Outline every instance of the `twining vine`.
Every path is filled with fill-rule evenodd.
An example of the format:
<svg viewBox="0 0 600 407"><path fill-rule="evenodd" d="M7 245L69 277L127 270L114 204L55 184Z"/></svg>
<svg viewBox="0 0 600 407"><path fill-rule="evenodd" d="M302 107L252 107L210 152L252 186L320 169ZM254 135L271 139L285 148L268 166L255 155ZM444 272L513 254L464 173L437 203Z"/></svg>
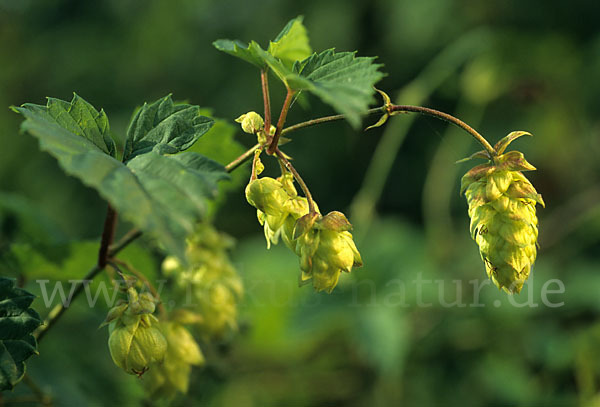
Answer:
<svg viewBox="0 0 600 407"><path fill-rule="evenodd" d="M54 156L65 171L95 189L109 202L96 263L73 290L71 302L105 269L123 294L101 325L109 325L109 350L114 363L126 372L140 376L152 397L172 398L175 394L187 392L191 368L205 361L195 336L210 341L225 337L236 330L237 305L243 294L242 281L227 256L233 240L211 227L206 209L218 194L218 182L228 179L228 174L251 160L250 178L245 190L246 200L256 209L268 246L282 241L299 259L300 285L311 283L317 291L333 291L341 275L364 263L353 239L351 223L343 213L333 210L323 215L306 182L280 146L294 130L345 119L356 129L364 116L379 115L379 120L366 129L383 126L390 117L405 113L418 113L444 120L466 131L484 147L466 159L486 160L465 173L460 186L467 199L471 238L477 242L487 275L500 288L509 293L518 293L529 275L537 255L537 228L536 205L545 203L522 172L536 169L517 151L504 151L513 140L530 133L514 131L492 146L481 134L458 118L427 107L393 104L385 92L375 89L375 84L384 76L374 58L358 57L352 52L312 51L301 16L290 21L265 50L254 41L247 43L219 39L214 46L259 68L264 113L247 112L236 119L244 132L256 136L257 143L226 166L188 149L215 124L213 119L200 114L199 106L174 103L170 95L139 108L128 128L123 151L117 151L106 116L76 94L71 102L50 98L45 106L28 104L12 108L25 117L21 130L39 139L40 148ZM0 351L12 356L12 364L0 367L0 388L10 389L25 376L25 360L37 352L37 346L69 309L67 304L55 307L41 328L39 315L29 307L34 297L15 286L10 279L0 279L0 322L9 327L0 334ZM168 293L160 294L143 273L115 256L143 233L149 235L166 255L161 270L171 283ZM337 113L284 127L291 106L301 92L310 93L332 106ZM277 120L272 115L269 81L270 75L283 83L287 92ZM261 177L264 157L273 157L281 171L279 178ZM135 225L117 243L113 243L118 217ZM174 298L190 297L191 301L168 310L163 306L165 295ZM383 106L371 109L377 91L383 99Z"/></svg>

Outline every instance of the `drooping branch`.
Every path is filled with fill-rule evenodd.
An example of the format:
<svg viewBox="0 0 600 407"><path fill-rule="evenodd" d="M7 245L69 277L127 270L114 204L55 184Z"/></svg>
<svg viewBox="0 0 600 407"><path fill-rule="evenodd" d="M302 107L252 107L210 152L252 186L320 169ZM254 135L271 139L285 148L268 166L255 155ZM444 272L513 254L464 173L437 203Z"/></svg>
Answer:
<svg viewBox="0 0 600 407"><path fill-rule="evenodd" d="M391 114L399 112L413 112L431 116L455 125L467 132L477 140L485 149L492 160L498 155L492 146L483 136L470 126L459 119L449 114L433 109L421 106L401 105L388 105L388 112Z"/></svg>

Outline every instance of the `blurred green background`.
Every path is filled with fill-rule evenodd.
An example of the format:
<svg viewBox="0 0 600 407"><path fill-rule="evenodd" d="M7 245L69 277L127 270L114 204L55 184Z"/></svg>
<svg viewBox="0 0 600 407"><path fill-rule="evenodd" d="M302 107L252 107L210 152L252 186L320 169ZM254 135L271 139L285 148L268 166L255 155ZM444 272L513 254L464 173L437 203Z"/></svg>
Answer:
<svg viewBox="0 0 600 407"><path fill-rule="evenodd" d="M46 95L69 100L73 91L107 112L115 138L122 140L134 107L173 92L174 98L212 109L214 115L229 122L248 110L262 111L259 75L253 67L214 49L211 41L220 38L254 39L265 46L293 16L304 14L313 49L359 50L359 56L377 55L388 75L379 85L396 103L425 105L457 115L493 142L514 130L528 130L536 136L513 143L539 171L527 174L548 205L539 209L541 248L533 275L521 294L510 298L488 283L475 243L469 238L466 202L458 193L460 177L472 164L453 164L480 148L469 136L434 119L402 114L376 130L357 132L340 122L298 131L286 147L323 211L338 210L348 213L365 266L344 277L331 295L297 287L298 259L281 246L268 251L254 212L243 197L243 181L250 173L247 165L238 170L237 181L214 217L218 227L238 239L232 255L247 288L241 310L239 334L225 343L206 346L208 366L194 371L189 395L175 399L173 405L240 406L549 406L600 405L600 175L600 5L590 1L544 1L402 0L277 2L273 1L154 1L0 0L0 181L0 251L15 243L98 239L106 204L76 179L65 175L52 157L39 151L36 140L18 131L21 118L6 108L28 102L44 104ZM29 374L58 406L105 405L151 405L137 380L113 366L106 347L107 331L97 329L107 309L75 304L28 363ZM37 274L27 276L26 288L39 294L36 278L65 279L81 277L94 262L96 243L89 243L88 254L47 271L42 261ZM142 240L123 254L153 276L161 263L157 253L146 251ZM332 113L329 108L312 97L306 105L296 104L288 117L289 124ZM12 394L4 394L0 404L32 394L26 385L19 385ZM281 105L283 89L271 80L273 109ZM220 160L238 153L239 145L222 146ZM236 130L236 140L248 147L255 141ZM48 312L40 299L32 305L44 316ZM543 297L543 288L559 291L561 283L565 290ZM1 275L14 275L8 267Z"/></svg>

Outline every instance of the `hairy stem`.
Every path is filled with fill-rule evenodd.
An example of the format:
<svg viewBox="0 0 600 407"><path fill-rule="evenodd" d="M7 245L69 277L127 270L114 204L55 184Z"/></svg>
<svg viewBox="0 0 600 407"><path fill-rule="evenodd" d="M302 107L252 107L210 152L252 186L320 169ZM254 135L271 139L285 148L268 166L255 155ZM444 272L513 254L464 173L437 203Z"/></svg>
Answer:
<svg viewBox="0 0 600 407"><path fill-rule="evenodd" d="M279 159L284 164L285 168L291 172L303 191L307 199L309 208L309 213L316 213L312 195L306 184L298 172L291 163L280 150L276 147L275 153Z"/></svg>
<svg viewBox="0 0 600 407"><path fill-rule="evenodd" d="M276 151L283 128L295 92L288 88L285 100L284 101L278 121L275 133L267 150L267 154L273 155Z"/></svg>
<svg viewBox="0 0 600 407"><path fill-rule="evenodd" d="M431 116L455 125L467 132L477 140L485 149L492 160L498 155L490 143L480 134L474 129L459 119L449 114L433 109L419 106L403 105L390 105L388 108L388 112L392 113L397 112L413 112Z"/></svg>
<svg viewBox="0 0 600 407"><path fill-rule="evenodd" d="M116 227L117 217L117 213L109 203L103 229L98 257L98 262L97 264L100 269L102 269L106 266L108 258L109 247L112 243L114 236Z"/></svg>
<svg viewBox="0 0 600 407"><path fill-rule="evenodd" d="M239 167L251 158L256 150L261 147L258 143L252 147L235 159L225 166L226 172L230 173Z"/></svg>
<svg viewBox="0 0 600 407"><path fill-rule="evenodd" d="M264 105L264 119L265 131L267 135L270 134L271 120L271 115L270 98L268 80L268 73L266 69L261 69L261 83Z"/></svg>
<svg viewBox="0 0 600 407"><path fill-rule="evenodd" d="M341 115L335 115L318 118L299 123L288 127L282 130L282 135L303 128L328 122L342 120L346 118L345 116L340 114ZM364 114L369 115L386 112L386 107L384 106L367 110Z"/></svg>

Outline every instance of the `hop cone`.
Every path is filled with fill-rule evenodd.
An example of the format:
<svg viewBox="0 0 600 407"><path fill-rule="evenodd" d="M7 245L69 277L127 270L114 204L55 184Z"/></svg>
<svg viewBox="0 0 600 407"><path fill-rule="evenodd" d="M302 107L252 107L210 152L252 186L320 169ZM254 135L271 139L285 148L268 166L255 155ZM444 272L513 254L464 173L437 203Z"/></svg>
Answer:
<svg viewBox="0 0 600 407"><path fill-rule="evenodd" d="M471 220L470 227L471 236L477 242L488 276L498 287L510 293L519 293L528 277L535 261L537 252L538 224L535 205L538 203L544 206L543 199L530 182L521 172L535 170L533 166L526 161L522 153L516 151L504 152L509 143L520 136L531 134L524 132L513 132L498 142L494 148L498 154L493 162L474 167L463 176L461 183L461 193L464 192L469 206L468 212ZM477 152L471 158L488 158L484 152Z"/></svg>
<svg viewBox="0 0 600 407"><path fill-rule="evenodd" d="M184 326L177 322L170 321L161 323L161 329L164 334L167 341L167 348L163 363L155 363L144 377L144 383L146 387L150 392L152 397L172 399L178 392L186 394L188 390L192 365L200 365L204 364L204 357L198 345L190 333Z"/></svg>
<svg viewBox="0 0 600 407"><path fill-rule="evenodd" d="M209 337L219 337L237 329L237 305L243 294L243 287L242 282L235 268L230 261L227 250L233 245L232 239L216 230L210 224L204 224L199 226L197 233L189 239L186 253L190 266L185 268L173 257L167 257L162 266L164 274L173 278L179 297L185 306L197 312L202 316L202 320L199 324L202 332Z"/></svg>
<svg viewBox="0 0 600 407"><path fill-rule="evenodd" d="M352 235L349 231L352 226L342 213L333 211L323 217L311 217L307 215L299 220L294 231L296 236L298 236L295 250L300 259L301 274L300 279L301 284L311 280L316 291L325 290L330 293L337 285L341 272L351 272L352 268L362 266L362 259L354 243Z"/></svg>
<svg viewBox="0 0 600 407"><path fill-rule="evenodd" d="M105 321L101 326L109 324L109 339L108 343L111 356L115 364L130 374L143 375L152 363L162 361L166 351L167 343L158 325L158 320L152 315L155 305L149 295L145 293L139 295L132 287L128 289L128 301L113 308L109 312Z"/></svg>
<svg viewBox="0 0 600 407"><path fill-rule="evenodd" d="M246 189L246 196L249 203L257 209L259 222L263 225L268 246L278 243L279 237L300 259L301 276L300 285L312 281L315 290L331 292L337 284L342 271L350 272L353 267L362 266L362 261L350 233L351 225L341 212L331 212L325 216L321 215L315 202L315 213L309 213L309 206L306 198L298 195L293 183L293 175L287 172L277 179L266 177L250 181Z"/></svg>

